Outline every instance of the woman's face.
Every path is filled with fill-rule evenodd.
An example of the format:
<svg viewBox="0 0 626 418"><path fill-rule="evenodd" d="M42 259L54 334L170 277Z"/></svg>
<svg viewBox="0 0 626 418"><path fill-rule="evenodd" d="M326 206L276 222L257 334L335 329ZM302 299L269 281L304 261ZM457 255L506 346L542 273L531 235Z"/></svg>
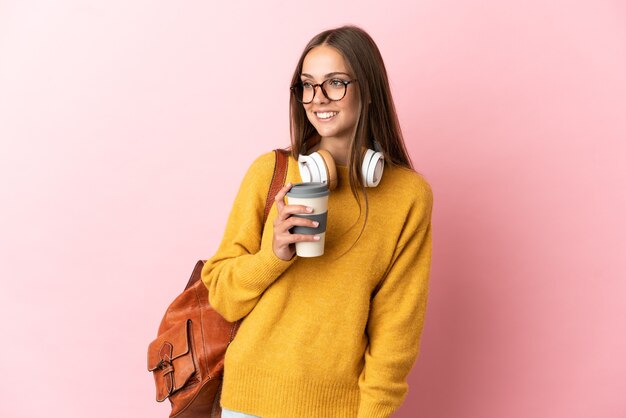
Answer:
<svg viewBox="0 0 626 418"><path fill-rule="evenodd" d="M330 137L349 142L354 135L360 112L360 95L357 82L353 82L346 86L346 94L341 100L332 101L325 97L320 87L315 87L315 95L311 103L303 104L307 117L322 138ZM329 79L335 79L347 81L354 79L354 75L349 69L342 56L335 48L321 44L309 51L303 62L301 77L302 82L313 84L320 84Z"/></svg>

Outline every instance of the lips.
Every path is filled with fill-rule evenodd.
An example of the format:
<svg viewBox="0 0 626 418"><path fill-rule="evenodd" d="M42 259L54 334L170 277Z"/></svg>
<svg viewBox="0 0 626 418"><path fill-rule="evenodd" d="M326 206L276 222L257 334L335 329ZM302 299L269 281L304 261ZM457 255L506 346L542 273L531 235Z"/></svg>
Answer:
<svg viewBox="0 0 626 418"><path fill-rule="evenodd" d="M332 119L340 112L332 111L317 111L319 112L314 112L314 113L319 121L327 121Z"/></svg>

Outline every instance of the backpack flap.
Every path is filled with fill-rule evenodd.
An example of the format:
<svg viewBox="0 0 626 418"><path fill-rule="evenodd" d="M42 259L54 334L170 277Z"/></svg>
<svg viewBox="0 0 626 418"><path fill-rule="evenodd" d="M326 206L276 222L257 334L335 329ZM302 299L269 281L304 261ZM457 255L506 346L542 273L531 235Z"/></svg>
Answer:
<svg viewBox="0 0 626 418"><path fill-rule="evenodd" d="M191 335L191 319L173 327L161 335L149 345L148 352L148 370L153 373L157 390L156 401L161 402L184 386L196 370L193 357L193 353L190 349Z"/></svg>

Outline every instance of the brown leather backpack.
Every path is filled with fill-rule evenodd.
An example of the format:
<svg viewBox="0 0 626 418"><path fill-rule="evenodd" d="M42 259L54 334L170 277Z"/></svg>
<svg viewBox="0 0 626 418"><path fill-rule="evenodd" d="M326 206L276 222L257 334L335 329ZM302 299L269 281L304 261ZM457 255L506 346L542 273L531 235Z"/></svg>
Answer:
<svg viewBox="0 0 626 418"><path fill-rule="evenodd" d="M161 402L169 398L172 408L169 418L221 418L220 398L226 348L233 339L237 331L241 320L233 323L227 321L210 306L207 289L200 277L205 260L198 260L185 289L169 306L160 325L157 338L148 346L148 370L153 373L156 386L156 401ZM280 149L275 150L276 161L274 173L266 201L264 224L274 201L274 197L283 185L286 178L288 151Z"/></svg>

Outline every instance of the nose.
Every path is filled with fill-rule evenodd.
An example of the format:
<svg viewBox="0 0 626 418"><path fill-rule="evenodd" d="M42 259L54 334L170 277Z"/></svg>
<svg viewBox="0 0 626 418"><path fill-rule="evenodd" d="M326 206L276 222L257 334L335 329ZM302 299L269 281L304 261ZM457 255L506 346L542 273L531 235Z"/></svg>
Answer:
<svg viewBox="0 0 626 418"><path fill-rule="evenodd" d="M321 85L319 85L314 87L314 95L313 100L312 102L316 104L326 103L329 101L324 94L323 90Z"/></svg>

